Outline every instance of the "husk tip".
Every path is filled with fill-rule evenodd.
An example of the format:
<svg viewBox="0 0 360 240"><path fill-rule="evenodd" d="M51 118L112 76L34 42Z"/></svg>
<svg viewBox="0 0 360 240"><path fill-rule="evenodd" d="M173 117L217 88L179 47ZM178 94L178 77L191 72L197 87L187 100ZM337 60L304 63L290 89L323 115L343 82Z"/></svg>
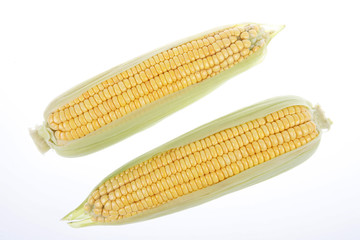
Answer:
<svg viewBox="0 0 360 240"><path fill-rule="evenodd" d="M73 228L79 228L92 225L94 224L90 218L87 218L89 219L85 219L80 221L75 221L67 222L68 225Z"/></svg>
<svg viewBox="0 0 360 240"><path fill-rule="evenodd" d="M277 24L271 25L267 24L263 24L262 27L266 30L264 31L268 32L270 39L272 39L274 37L285 28L285 25L283 24Z"/></svg>
<svg viewBox="0 0 360 240"><path fill-rule="evenodd" d="M75 228L83 227L86 226L94 224L92 220L90 215L86 213L83 207L83 204L81 204L78 208L72 211L62 218L61 221L67 221L67 224L72 227Z"/></svg>

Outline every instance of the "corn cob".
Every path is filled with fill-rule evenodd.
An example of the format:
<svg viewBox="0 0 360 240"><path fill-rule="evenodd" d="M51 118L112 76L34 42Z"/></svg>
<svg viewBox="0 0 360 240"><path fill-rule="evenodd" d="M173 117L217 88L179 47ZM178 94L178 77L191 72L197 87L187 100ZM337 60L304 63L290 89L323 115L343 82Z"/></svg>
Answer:
<svg viewBox="0 0 360 240"><path fill-rule="evenodd" d="M318 106L314 108L306 101L300 98L291 96L271 99L233 113L198 128L130 162L106 177L77 209L67 215L63 220L68 220L71 226L76 227L104 224L125 224L145 220L164 215L194 206L267 179L298 165L312 155L319 143L321 135L321 129L329 129L331 122L325 118L322 111Z"/></svg>
<svg viewBox="0 0 360 240"><path fill-rule="evenodd" d="M43 125L30 132L41 153L52 148L59 154L65 156L78 156L88 154L103 148L123 139L149 126L169 114L191 103L212 90L227 79L234 75L246 70L262 60L268 43L282 27L272 27L256 24L239 24L214 29L169 45L111 69L95 77L72 89L55 99L46 109L44 115L45 121Z"/></svg>

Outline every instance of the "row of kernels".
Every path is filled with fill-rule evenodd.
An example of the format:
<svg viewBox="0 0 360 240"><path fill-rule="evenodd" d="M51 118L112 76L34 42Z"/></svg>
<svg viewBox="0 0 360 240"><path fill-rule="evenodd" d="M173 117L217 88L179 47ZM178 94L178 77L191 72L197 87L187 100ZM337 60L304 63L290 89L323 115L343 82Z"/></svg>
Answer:
<svg viewBox="0 0 360 240"><path fill-rule="evenodd" d="M120 102L122 106L127 103L128 103L132 100L134 100L134 94L128 91L124 93L124 97L121 97L121 94L119 97L119 102L113 98L117 98L115 97L112 98L114 99L109 99L108 101L111 106L119 105L119 103ZM105 108L101 105L99 106L103 111L101 112L105 113L107 113L106 112ZM89 115L89 113L85 112L85 117L87 113L88 121L92 120ZM203 71L202 74L203 76L201 77L206 78L207 74L207 73ZM118 114L116 115L121 115L116 118L115 117L114 113L113 116L113 120L116 119L122 115ZM134 110L141 106L135 106L137 107L133 107L132 111L133 110ZM135 89L135 93L136 97L140 95L138 94ZM182 86L178 84L179 88L185 87L187 86ZM115 93L112 94L107 96L109 97L113 96ZM201 70L203 65L201 63L200 68ZM148 89L145 86L145 88L143 87L144 90ZM78 137L74 136L72 137L75 139ZM113 102L112 104L112 100L116 103L114 104ZM182 81L183 83L186 81ZM150 86L149 88L152 90ZM114 91L109 91L112 92ZM114 108L113 106L112 109ZM107 106L106 104L105 106ZM80 113L79 111L78 113ZM66 128L65 130L67 130ZM153 85L154 87L154 84Z"/></svg>
<svg viewBox="0 0 360 240"><path fill-rule="evenodd" d="M313 139L318 134L313 133L295 140L288 143L284 143L284 145L274 146L259 154L246 157L240 161L238 160L232 163L227 161L226 165L222 164L223 169L219 169L215 163L211 173L203 174L197 174L195 170L187 171L188 181L180 186L176 183L165 185L163 181L162 192L157 192L155 198L160 200L157 205L163 204L168 201L191 192L213 184L225 179L234 175L242 171L257 165L265 160L266 161L279 155L292 150L305 144ZM136 203L132 203L127 209L129 212L131 210L136 212L140 207L145 208L138 202ZM151 197L147 197L146 202L151 202ZM108 214L108 212L103 210L103 213Z"/></svg>
<svg viewBox="0 0 360 240"><path fill-rule="evenodd" d="M179 56L190 51L194 50L198 50L199 49L204 51L202 52L206 52L205 47L209 46L215 42L212 37L206 37L206 35L203 39L199 39L188 42L158 54L152 57L145 61L145 63L142 69L143 70L151 66L155 66L157 64L166 60L174 59L175 61L174 57ZM225 42L224 44L227 45L226 42L231 41L229 38L225 38L232 36L227 34L225 37L223 34L223 38ZM132 70L132 71L134 75L136 71Z"/></svg>
<svg viewBox="0 0 360 240"><path fill-rule="evenodd" d="M210 156L202 161L207 161L204 169L197 166L197 168L192 164L183 159L179 160L181 168L178 170L186 173L187 177L186 181L190 180L198 176L202 176L204 173L211 171L219 170L220 166L224 167L232 162L238 161L243 158L242 163L246 166L240 166L241 170L242 168L246 169L248 164L250 166L258 164L258 161L253 162L249 162L250 157L262 151L266 151L271 148L275 148L275 156L279 155L278 152L284 152L284 147L278 147L278 145L282 146L283 143L287 144L293 140L297 143L296 136L290 137L293 134L289 134L290 130L282 133L285 140L283 140L280 134L272 135L268 138L253 143L240 148L240 151L236 150L233 153L231 149L226 149L225 144L222 150L218 152L220 156L216 159L217 155ZM172 173L164 171L164 166L159 171L157 168L153 174L153 181L154 183L160 180L163 181L162 185L167 189L164 178L166 178L166 182L171 186L172 181L176 183L173 178L167 176ZM134 199L136 199L136 194L142 198L142 192L137 188L146 187L145 180L142 184L139 180L135 182L132 182L133 186L128 188L128 192L124 192L124 194L128 194L134 191L138 190L135 195L133 194ZM299 137L307 135L315 131L315 126L313 122L309 122L299 127L302 129L306 129ZM103 204L108 200L108 197L104 197L101 199ZM130 198L129 203L136 201ZM272 149L268 154L273 155ZM255 161L258 157L251 157ZM104 184L109 186L109 181ZM229 154L223 154L223 151ZM96 191L97 198L99 195ZM180 181L182 181L180 174ZM109 196L111 198L111 193Z"/></svg>
<svg viewBox="0 0 360 240"><path fill-rule="evenodd" d="M101 83L83 94L78 98L71 102L74 103L80 103L85 100L87 108L92 108L90 107L94 104L90 104L89 105L90 101L85 99L97 94L98 92L101 96L104 90L103 96L104 94L108 100L109 97L114 95L114 89L112 89L112 85L119 82L119 79L125 81L119 85L125 84L127 88L134 87L136 84L135 79L140 79L139 78L139 75L136 75L134 69L130 70L127 70L115 77ZM152 64L143 64L139 64L144 70L148 70L147 74L144 73L143 76L152 74L148 72L151 71L147 68ZM126 78L134 76L133 75L134 73L135 78L132 78L131 85ZM226 42L231 40L225 38L225 46L229 45ZM206 47L207 44L199 44L200 47L205 46ZM209 52L204 47L203 53ZM86 108L83 108L82 111L86 111ZM169 57L173 55L170 52ZM197 49L196 45L193 49ZM161 57L157 57L157 59L161 59ZM201 40L196 41L201 43ZM149 61L154 63L156 61ZM177 67L173 64L175 69ZM65 108L62 106L61 110ZM61 120L63 121L66 119L64 118ZM196 43L193 40L192 43ZM175 65L179 66L179 63ZM71 105L67 104L66 106ZM56 120L59 118L55 118ZM216 43L219 44L219 42ZM206 54L203 55L206 56ZM173 50L168 50L171 51ZM187 51L182 51L185 52ZM142 79L145 80L147 79Z"/></svg>
<svg viewBox="0 0 360 240"><path fill-rule="evenodd" d="M149 85L152 84L147 82L145 87L145 83L144 85L143 83L141 88L138 87L133 89L131 93L130 89L125 92L124 92L122 97L119 96L119 101L123 107L126 103L129 103L134 98L134 94L137 98L139 96L143 96L145 90L145 93L149 91L148 89L152 90L151 86L157 88L153 85L155 84ZM71 117L75 117L75 114L79 115L88 110L89 110L89 106L88 109L80 109L76 104L75 108L76 112L70 110L74 110L71 107L69 111L75 113L70 116L66 118L64 117L60 117L64 115L64 111L56 112L49 117L49 122L54 122L54 120L54 119L58 119L55 122L64 121L66 121L66 119ZM114 98L115 94L119 94L118 88L114 88L117 89L116 93L112 91L110 91L114 93L110 94L112 95L108 94L107 97L97 98L99 103L100 103L109 99L112 97ZM101 109L105 108L100 105ZM81 106L83 106L83 103L80 103ZM95 103L93 107L97 106Z"/></svg>
<svg viewBox="0 0 360 240"><path fill-rule="evenodd" d="M316 136L316 132L312 134L295 140L288 143L284 143L284 145L274 146L265 150L267 153L262 153L255 155L249 156L244 159L240 161L236 159L236 164L227 161L226 165L222 164L223 168L219 169L218 164L214 164L214 161L211 163L216 166L212 168L212 172L207 174L203 175L199 174L200 177L196 178L190 178L196 174L193 173L187 175L190 176L189 181L191 186L195 187L195 190L200 189L205 186L212 184L210 183L206 183L206 180L215 179L213 174L210 176L211 173L217 174L216 182L218 182L218 178L223 179L231 176L238 173L243 170L256 165L264 161L264 158L266 161L286 152L292 150L305 144L311 140ZM191 184L191 182L199 183L197 185ZM199 179L203 181L195 181ZM212 166L210 162L210 166Z"/></svg>
<svg viewBox="0 0 360 240"><path fill-rule="evenodd" d="M186 157L190 155L189 160L196 159L192 153L198 152L204 149L206 150L207 154L204 153L199 155L207 156L216 154L216 148L218 152L222 151L226 151L225 146L229 149L238 149L243 146L255 140L261 139L275 133L278 141L282 141L278 132L284 130L284 127L277 128L274 121L270 129L270 125L264 125L264 122L261 117L258 121L253 120L253 121L240 125L237 129L236 127L222 131L206 138L195 142L185 146L179 149L171 150L167 154L162 154L164 159L168 159L161 164L161 161L158 161L159 163L155 168L158 168L162 166L166 166L169 162ZM154 170L154 167L149 169L150 163L146 165L144 164L144 169L148 172ZM301 127L304 128L304 126L298 126L294 129L301 135ZM260 126L261 123L261 128L256 129L252 128L255 127ZM196 163L195 160L191 164L193 167ZM306 123L309 124L314 127L313 123ZM241 134L239 133L245 131L247 132ZM289 134L282 133L286 136ZM292 128L288 131L292 132ZM190 164L186 161L187 165ZM220 143L222 144L220 148Z"/></svg>
<svg viewBox="0 0 360 240"><path fill-rule="evenodd" d="M203 160L208 159L212 157L217 157L216 153L220 155L224 152L230 152L243 146L250 143L247 139L248 139L250 135L249 134L247 138L245 135L241 135L244 137L238 137L229 141L227 140L221 144L216 145L216 148L214 147L205 150L204 152L209 151L211 152L211 156L210 154L203 154L207 158L203 157ZM279 143L280 143L288 141L295 139L292 133L293 132L295 131L291 128L288 132L278 133L274 134L276 135L271 135L265 139L267 142L268 138L272 144L266 144L270 146L275 146ZM309 132L312 132L315 128L315 126L313 122L309 122L300 126L299 125L299 129L303 131L300 136L298 133L298 137L304 135L305 135ZM196 145L199 147L195 150L199 150L200 147L204 147L200 143L199 141L196 141L194 145ZM257 145L259 144L255 141L252 146L256 149L258 149ZM282 135L283 135L285 139L284 141ZM255 150L255 152L259 152L257 151ZM212 151L210 150L213 149ZM200 152L202 151L201 149Z"/></svg>
<svg viewBox="0 0 360 240"><path fill-rule="evenodd" d="M152 203L148 205L154 206L152 200L156 200L155 206L162 204L170 200L191 192L202 188L217 182L220 180L223 180L243 170L256 165L260 155L256 155L258 156L252 158L248 157L241 162L237 162L237 165L233 164L229 167L227 167L221 171L216 171L201 177L197 179L192 179L186 183L182 183L181 186L174 186L170 188L163 189L163 192L157 193L158 196L152 197L147 197L146 202L144 200L141 202L147 203ZM268 150L263 154L262 158L268 160L281 154L294 149L301 146L305 144L311 140L317 135L315 133L299 139L296 139L288 144L284 144L284 146L278 147L274 147ZM140 203L132 203L130 207L126 207L126 211L120 209L119 214L125 215L125 213L130 213L130 211L138 211L141 207L144 208ZM103 211L104 214L107 215L112 211Z"/></svg>
<svg viewBox="0 0 360 240"><path fill-rule="evenodd" d="M217 146L218 152L226 150L225 145L230 149L237 149L249 143L249 138L252 140L257 138L255 132L252 128L254 124L255 125L264 124L262 118L258 121L253 121L246 124L242 124L241 131L233 130L237 128L232 128L232 132L228 129L209 137L207 141L204 139L191 144L184 147L182 152L179 150L175 150L175 154L171 158L170 156L172 152L170 151L168 158L167 163L188 155L193 152L201 150L206 149L207 155L205 152L201 152L201 154L190 155L189 159L191 160L194 159L190 166L196 165L195 156L199 156L197 158L201 161L206 159L210 156L209 151L214 158L216 155L215 147L208 149L205 147L209 147L209 142L216 144L225 140L224 144L221 149L218 144ZM286 141L293 138L292 135L285 132L281 134L276 134L279 143L283 142L282 135L283 135ZM237 136L236 139L231 139L231 142L226 140L238 133L244 131L244 128L247 132L250 129L252 129L252 134L242 134L241 137ZM290 129L290 133L295 132L299 135L299 134L303 135L301 128L306 129L304 126L297 126L294 130ZM268 136L271 134L264 125L262 132L258 131L258 133L262 133L260 137ZM312 123L308 123L306 124L315 129L315 125ZM144 168L148 171L152 171L154 169L150 169ZM181 168L185 169L185 164L183 164ZM173 168L171 168L175 170L174 164L172 164ZM162 166L160 164L154 168ZM189 167L189 164L186 160L186 162ZM264 141L260 141L261 144ZM273 137L273 142L275 141ZM182 164L177 164L180 166ZM184 163L184 160L181 162ZM255 124L251 123L255 122ZM266 140L270 138L266 138ZM167 168L170 169L170 167Z"/></svg>
<svg viewBox="0 0 360 240"><path fill-rule="evenodd" d="M104 101L104 103L99 105L99 108L103 111L101 111L104 115L109 111L116 109L115 106L119 108L119 101L121 106L125 106L122 110L126 110L126 104L130 104L130 110L124 112L120 115L121 111L118 111L117 114L112 113L112 121L117 119L123 115L127 114L127 113L135 110L141 106L145 105L147 102L142 100L141 96L139 101L135 101L135 103L129 102L136 100L133 93L128 91L129 92L124 92L123 95L119 95L117 100L115 96L107 101L108 105ZM182 89L188 85L183 86L184 83L186 83L185 81L181 81L176 83L178 84L173 84L168 92L169 93L175 92L172 87L174 85L175 91ZM205 78L206 78L208 73L202 70L201 75L203 76L196 78L200 81ZM87 120L89 123L92 119L87 111L84 115L87 116ZM87 124L90 129L89 128L89 132L92 132L92 127L88 125L84 119L83 124ZM202 61L198 69L203 69ZM143 90L147 90L148 88L153 91L149 85L147 89L143 87ZM84 118L82 114L78 118L83 119ZM136 97L140 95L135 91ZM158 97L153 97L154 100L158 99ZM74 139L78 138L78 136L73 136ZM69 131L71 129L65 129L65 131ZM107 108L102 107L104 104ZM177 79L181 79L180 75ZM161 89L164 90L165 86ZM106 121L107 124L110 121ZM148 98L144 97L145 100ZM156 86L153 84L154 88ZM111 108L107 106L110 105ZM198 65L195 66L198 67Z"/></svg>

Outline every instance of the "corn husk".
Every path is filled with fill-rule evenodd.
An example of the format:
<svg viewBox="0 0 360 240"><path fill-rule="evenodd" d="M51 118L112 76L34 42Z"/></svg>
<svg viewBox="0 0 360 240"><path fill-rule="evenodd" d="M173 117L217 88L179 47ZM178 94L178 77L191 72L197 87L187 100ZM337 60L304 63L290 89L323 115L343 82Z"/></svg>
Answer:
<svg viewBox="0 0 360 240"><path fill-rule="evenodd" d="M261 62L266 54L266 49L267 45L270 41L284 26L278 26L260 25L265 31L265 44L256 52L230 68L212 77L166 96L130 113L89 134L84 137L66 142L62 142L55 139L54 133L46 121L50 113L77 97L87 90L101 82L126 70L159 53L189 41L197 39L209 33L233 26L229 25L213 29L170 44L165 46L113 68L92 78L61 95L51 102L44 113L44 124L30 131L31 135L39 150L43 153L53 148L58 154L67 157L75 157L85 155L107 147L151 126L163 118L181 109L199 99L215 89L227 80ZM242 27L249 23L237 24Z"/></svg>
<svg viewBox="0 0 360 240"><path fill-rule="evenodd" d="M307 101L301 98L294 96L287 96L270 99L232 113L195 129L153 150L148 152L124 165L109 175L94 188L95 189L112 177L117 175L122 172L161 153L187 144L206 137L222 130L236 126L255 119L263 117L271 113L290 106L299 105L303 105L310 109L319 134L315 139L300 147L270 160L248 169L223 181L194 192L182 196L168 202L158 207L144 211L131 217L125 218L114 223L102 223L92 222L91 216L84 211L84 206L87 201L87 199L76 209L62 219L68 221L71 227L79 227L104 224L108 225L119 224L127 224L150 219L169 214L204 203L230 193L263 181L275 176L296 166L308 159L315 151L319 145L323 129L330 129L331 121L325 117L323 112L319 106L314 107Z"/></svg>

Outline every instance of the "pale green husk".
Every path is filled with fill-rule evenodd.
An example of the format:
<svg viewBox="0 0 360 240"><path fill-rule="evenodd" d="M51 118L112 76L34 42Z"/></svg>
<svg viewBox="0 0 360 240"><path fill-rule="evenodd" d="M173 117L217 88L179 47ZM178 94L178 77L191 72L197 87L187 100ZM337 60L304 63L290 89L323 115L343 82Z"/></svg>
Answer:
<svg viewBox="0 0 360 240"><path fill-rule="evenodd" d="M260 25L265 28L268 35L265 46L241 62L211 78L164 97L133 112L95 131L80 139L69 141L64 144L57 142L53 132L45 120L42 126L36 128L31 134L40 151L43 153L52 148L60 155L68 157L73 157L85 155L100 150L128 137L154 124L161 119L190 104L212 91L227 80L232 77L248 69L262 61L266 52L266 46L270 41L284 26L278 26ZM199 34L173 43L113 68L77 86L55 99L47 108L44 114L44 118L47 119L48 115L54 110L78 96L86 90L107 79L136 65L154 55L158 53L188 41L196 39L204 35L231 26L224 26L219 28L213 29ZM237 24L241 26L247 24Z"/></svg>
<svg viewBox="0 0 360 240"><path fill-rule="evenodd" d="M331 124L330 120L326 119L319 107L312 108L311 104L304 99L294 96L288 96L284 97L279 97L264 101L259 103L235 112L204 125L193 130L141 156L131 161L118 169L109 175L94 188L95 189L109 179L123 171L135 165L147 160L156 155L167 150L185 145L225 129L236 126L254 119L266 116L266 115L284 108L295 105L303 105L314 111L313 116L319 132L319 136L312 141L301 147L273 159L267 162L260 164L226 180L184 196L178 198L158 207L114 223L109 224L111 225L124 224L147 220L153 218L165 215L198 205L229 193L249 186L273 177L294 167L301 163L311 156L315 151L320 141L321 135L321 129L328 129ZM71 227L80 227L94 225L101 225L101 223L95 223L91 221L90 216L84 212L84 208L87 198L79 207L67 215L63 220L68 220Z"/></svg>

